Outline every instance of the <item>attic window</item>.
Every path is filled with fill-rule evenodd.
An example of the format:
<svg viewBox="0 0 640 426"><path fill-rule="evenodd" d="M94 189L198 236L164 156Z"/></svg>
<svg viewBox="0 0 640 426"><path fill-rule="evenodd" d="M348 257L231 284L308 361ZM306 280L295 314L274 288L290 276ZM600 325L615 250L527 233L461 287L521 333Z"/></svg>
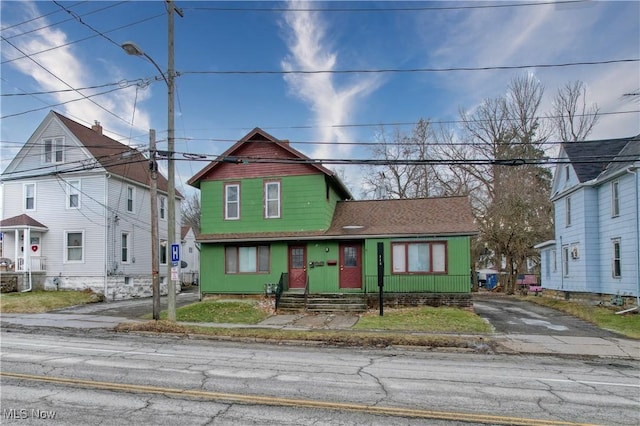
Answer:
<svg viewBox="0 0 640 426"><path fill-rule="evenodd" d="M48 164L62 163L64 160L64 138L50 138L43 140L43 163Z"/></svg>
<svg viewBox="0 0 640 426"><path fill-rule="evenodd" d="M569 165L565 165L564 167L565 181L569 181L570 173Z"/></svg>

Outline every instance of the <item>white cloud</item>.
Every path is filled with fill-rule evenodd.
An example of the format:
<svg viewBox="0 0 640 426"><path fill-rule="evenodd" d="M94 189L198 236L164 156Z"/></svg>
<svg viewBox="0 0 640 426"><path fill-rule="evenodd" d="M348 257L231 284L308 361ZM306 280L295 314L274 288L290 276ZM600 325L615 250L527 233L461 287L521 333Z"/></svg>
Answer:
<svg viewBox="0 0 640 426"><path fill-rule="evenodd" d="M49 24L45 17L20 26L19 33L39 29L30 33L28 37L16 37L9 40L26 55L32 55L12 61L7 64L33 80L41 91L67 90L71 88L89 87L96 84L94 76L99 75L103 80L97 84L123 80L120 70L95 57L89 60L78 57L72 46L64 46L68 41L67 34ZM90 100L74 100L97 92L93 90L84 90L81 94L75 91L55 93L48 100L52 104L67 103L52 108L86 125L96 120L101 122L106 132L111 131L121 134L129 134L131 128L127 124L133 115L135 88L132 88L94 97ZM24 2L25 21L42 15L34 2ZM150 120L147 113L137 110L135 124L138 129L148 129ZM24 55L13 48L7 48L3 53L4 58L18 57ZM149 96L149 91L139 91L136 101L140 102ZM11 29L5 32L5 37L9 37L18 31ZM43 53L36 53L50 49ZM97 90L105 91L105 88Z"/></svg>
<svg viewBox="0 0 640 426"><path fill-rule="evenodd" d="M339 143L352 141L347 129L332 127L332 125L349 123L356 112L358 103L379 86L379 79L371 76L359 76L355 79L338 83L336 75L327 73L317 74L286 74L285 80L289 86L290 93L307 104L313 113L315 125L319 126L318 138L324 142L338 142L337 148L333 145L321 145L310 155L315 158L334 158L347 156L351 150L349 146ZM284 17L287 35L287 42L290 53L282 62L282 66L285 71L296 70L335 70L339 61L338 53L333 50L327 36L326 24L318 13L297 11L293 13L285 13ZM300 8L300 3L291 3L292 7Z"/></svg>

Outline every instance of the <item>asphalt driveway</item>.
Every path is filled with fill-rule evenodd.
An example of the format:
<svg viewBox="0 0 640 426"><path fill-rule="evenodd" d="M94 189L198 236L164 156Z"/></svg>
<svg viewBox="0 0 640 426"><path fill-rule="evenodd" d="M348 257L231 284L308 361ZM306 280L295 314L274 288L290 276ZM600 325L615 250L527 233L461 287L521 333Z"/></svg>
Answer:
<svg viewBox="0 0 640 426"><path fill-rule="evenodd" d="M605 338L621 336L616 333L601 329L585 321L559 311L533 303L493 293L474 293L473 298L474 312L489 322L494 328L496 333L510 334L547 335L585 337L600 337Z"/></svg>
<svg viewBox="0 0 640 426"><path fill-rule="evenodd" d="M150 298L132 299L108 302L94 303L78 306L74 306L50 312L52 313L61 314L97 315L111 317L120 317L132 319L141 319L146 315L153 315L153 299L149 297ZM188 287L176 295L176 307L184 306L198 301L199 297L198 287ZM167 295L160 298L161 310L166 310L168 301Z"/></svg>

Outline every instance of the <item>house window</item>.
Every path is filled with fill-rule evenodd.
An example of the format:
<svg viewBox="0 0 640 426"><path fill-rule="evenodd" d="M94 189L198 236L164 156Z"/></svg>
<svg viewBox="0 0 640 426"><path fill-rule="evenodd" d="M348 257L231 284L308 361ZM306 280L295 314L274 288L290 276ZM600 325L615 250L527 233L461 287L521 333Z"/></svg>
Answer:
<svg viewBox="0 0 640 426"><path fill-rule="evenodd" d="M569 265L570 251L569 246L563 246L562 249L562 260L563 272L563 276L567 277L569 274Z"/></svg>
<svg viewBox="0 0 640 426"><path fill-rule="evenodd" d="M248 273L268 273L270 270L270 246L229 246L225 248L225 271L227 274Z"/></svg>
<svg viewBox="0 0 640 426"><path fill-rule="evenodd" d="M122 233L121 236L121 259L122 263L129 263L129 233Z"/></svg>
<svg viewBox="0 0 640 426"><path fill-rule="evenodd" d="M160 264L167 264L167 255L168 255L167 251L168 249L167 245L167 240L161 239L160 242L159 252L160 260Z"/></svg>
<svg viewBox="0 0 640 426"><path fill-rule="evenodd" d="M620 243L620 239L613 239L612 242L612 276L615 278L621 278L621 260Z"/></svg>
<svg viewBox="0 0 640 426"><path fill-rule="evenodd" d="M64 154L63 138L53 138L49 139L43 139L43 162L47 164L62 163L64 160Z"/></svg>
<svg viewBox="0 0 640 426"><path fill-rule="evenodd" d="M189 254L193 253L193 248L191 247L188 248L188 252Z"/></svg>
<svg viewBox="0 0 640 426"><path fill-rule="evenodd" d="M160 218L164 220L165 218L165 211L166 209L165 204L166 200L164 197L160 197Z"/></svg>
<svg viewBox="0 0 640 426"><path fill-rule="evenodd" d="M565 181L568 182L570 177L570 167L569 165L565 165L564 168Z"/></svg>
<svg viewBox="0 0 640 426"><path fill-rule="evenodd" d="M565 223L567 227L571 225L571 197L567 197L565 201Z"/></svg>
<svg viewBox="0 0 640 426"><path fill-rule="evenodd" d="M446 273L447 269L446 247L446 243L442 242L418 242L416 243L392 243L392 271L396 274L401 274L405 273L410 274Z"/></svg>
<svg viewBox="0 0 640 426"><path fill-rule="evenodd" d="M31 210L35 210L36 204L36 183L28 183L23 185L24 201L24 209L28 211Z"/></svg>
<svg viewBox="0 0 640 426"><path fill-rule="evenodd" d="M620 212L619 195L619 182L618 180L611 182L611 193L612 197L611 202L611 211L612 217L616 217L619 216Z"/></svg>
<svg viewBox="0 0 640 426"><path fill-rule="evenodd" d="M84 236L82 231L65 231L65 250L66 262L82 262L84 259L83 252L84 246L83 242Z"/></svg>
<svg viewBox="0 0 640 426"><path fill-rule="evenodd" d="M280 218L280 182L266 182L265 185L265 218Z"/></svg>
<svg viewBox="0 0 640 426"><path fill-rule="evenodd" d="M134 210L134 187L132 186L127 186L127 211L129 212L133 212Z"/></svg>
<svg viewBox="0 0 640 426"><path fill-rule="evenodd" d="M225 220L236 220L240 218L240 184L225 184Z"/></svg>
<svg viewBox="0 0 640 426"><path fill-rule="evenodd" d="M555 273L556 271L557 273L557 255L556 250L551 250L551 271Z"/></svg>
<svg viewBox="0 0 640 426"><path fill-rule="evenodd" d="M69 209L75 209L80 208L80 180L73 180L67 182L67 202L66 207Z"/></svg>

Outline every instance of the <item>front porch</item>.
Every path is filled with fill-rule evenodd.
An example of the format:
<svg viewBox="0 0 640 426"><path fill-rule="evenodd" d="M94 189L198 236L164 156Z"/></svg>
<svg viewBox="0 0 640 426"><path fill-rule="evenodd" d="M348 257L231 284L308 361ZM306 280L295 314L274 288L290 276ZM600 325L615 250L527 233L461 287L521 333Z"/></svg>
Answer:
<svg viewBox="0 0 640 426"><path fill-rule="evenodd" d="M21 273L26 272L42 272L46 271L46 257L42 255L42 247L45 234L48 230L46 226L25 214L0 221L0 229L2 233L2 257L0 260L0 271Z"/></svg>

